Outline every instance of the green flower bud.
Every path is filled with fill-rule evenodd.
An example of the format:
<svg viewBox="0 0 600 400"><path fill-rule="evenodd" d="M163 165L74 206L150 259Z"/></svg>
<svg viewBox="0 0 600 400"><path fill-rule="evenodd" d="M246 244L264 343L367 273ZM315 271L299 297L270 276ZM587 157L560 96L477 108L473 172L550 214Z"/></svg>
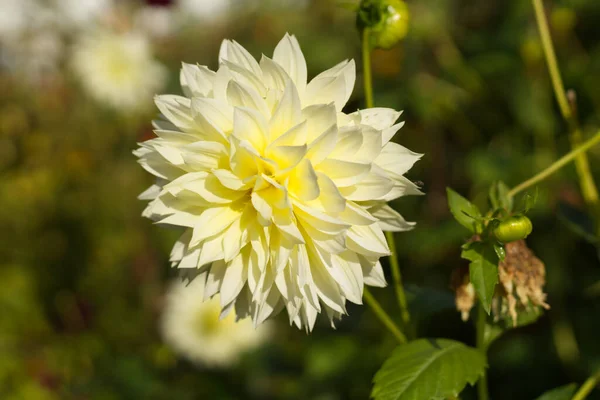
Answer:
<svg viewBox="0 0 600 400"><path fill-rule="evenodd" d="M497 240L503 243L507 243L525 239L532 231L532 224L529 218L523 215L518 215L516 216L512 216L501 222L493 229L493 233Z"/></svg>
<svg viewBox="0 0 600 400"><path fill-rule="evenodd" d="M389 49L406 36L408 29L408 23L409 15L408 8L405 2L401 0L362 0L359 7L357 17L357 26L361 34L367 27L370 31L371 46L375 48Z"/></svg>

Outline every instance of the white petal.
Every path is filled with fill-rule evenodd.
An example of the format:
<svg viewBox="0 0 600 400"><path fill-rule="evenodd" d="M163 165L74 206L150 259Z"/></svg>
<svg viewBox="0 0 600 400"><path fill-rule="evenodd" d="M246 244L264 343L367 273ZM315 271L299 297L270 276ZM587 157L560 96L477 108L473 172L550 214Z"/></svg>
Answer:
<svg viewBox="0 0 600 400"><path fill-rule="evenodd" d="M332 159L327 159L316 166L316 170L321 172L331 178L338 187L345 187L355 185L359 183L365 179L371 170L371 165Z"/></svg>
<svg viewBox="0 0 600 400"><path fill-rule="evenodd" d="M233 135L241 141L243 140L247 141L259 152L263 151L267 142L269 133L267 122L263 115L259 112L253 109L245 107L236 107L234 111L234 128Z"/></svg>
<svg viewBox="0 0 600 400"><path fill-rule="evenodd" d="M205 301L215 295L221 288L227 265L221 260L215 262L210 266L210 270L208 274L204 290L204 299Z"/></svg>
<svg viewBox="0 0 600 400"><path fill-rule="evenodd" d="M272 142L280 136L287 132L287 131L301 122L301 109L299 96L296 87L290 82L288 82L283 93L283 95L269 123L270 127L270 135Z"/></svg>
<svg viewBox="0 0 600 400"><path fill-rule="evenodd" d="M233 301L240 292L247 280L247 276L248 271L247 267L249 258L249 250L244 250L226 266L220 291L220 298L221 306L224 307Z"/></svg>
<svg viewBox="0 0 600 400"><path fill-rule="evenodd" d="M371 108L367 109L358 111L353 114L358 114L361 118L361 123L365 125L369 125L378 130L383 130L391 127L394 123L400 116L402 113L401 111L397 111L393 109L387 108Z"/></svg>
<svg viewBox="0 0 600 400"><path fill-rule="evenodd" d="M394 189L394 182L386 176L385 172L381 171L376 165L373 165L371 171L355 185L348 187L344 187L340 189L342 194L349 200L356 201L362 201L382 199Z"/></svg>
<svg viewBox="0 0 600 400"><path fill-rule="evenodd" d="M398 131L404 126L405 122L404 121L383 130L382 131L382 144L385 144L384 145L389 142Z"/></svg>
<svg viewBox="0 0 600 400"><path fill-rule="evenodd" d="M311 163L308 159L304 159L298 164L290 178L290 181L288 187L291 192L301 200L308 201L316 199L320 194L318 178Z"/></svg>
<svg viewBox="0 0 600 400"><path fill-rule="evenodd" d="M342 62L330 69L325 71L318 75L308 84L304 101L308 104L327 104L333 101L337 111L341 111L347 102L353 90L356 76L355 64L353 60Z"/></svg>
<svg viewBox="0 0 600 400"><path fill-rule="evenodd" d="M372 214L375 218L379 219L379 225L381 229L385 231L400 232L412 230L415 227L416 223L407 221L398 213L389 206L384 204L380 207L375 208L377 209L372 210Z"/></svg>
<svg viewBox="0 0 600 400"><path fill-rule="evenodd" d="M347 242L348 249L367 256L378 257L389 255L390 251L384 236L377 223L369 226L354 226L347 230Z"/></svg>
<svg viewBox="0 0 600 400"><path fill-rule="evenodd" d="M311 105L302 109L302 119L306 120L308 131L307 141L311 142L322 136L322 134L331 129L337 122L337 114L334 103L330 103L325 105L320 104L318 105Z"/></svg>
<svg viewBox="0 0 600 400"><path fill-rule="evenodd" d="M359 255L359 260L360 260L364 278L364 283L370 286L377 287L386 287L387 285L382 267L380 261L372 262L368 261L367 258L363 257Z"/></svg>
<svg viewBox="0 0 600 400"><path fill-rule="evenodd" d="M194 65L185 63L182 63L182 67L180 73L180 82L185 95L190 98L193 97L208 97L213 87L213 80L215 76L215 72L212 71L205 66Z"/></svg>
<svg viewBox="0 0 600 400"><path fill-rule="evenodd" d="M219 62L228 61L238 65L246 69L256 75L261 77L261 70L256 60L245 48L235 41L231 40L223 40L219 53Z"/></svg>
<svg viewBox="0 0 600 400"><path fill-rule="evenodd" d="M241 107L250 108L259 111L265 118L269 119L271 115L270 111L264 99L252 88L232 80L229 82L227 90L227 96L229 104L235 107Z"/></svg>
<svg viewBox="0 0 600 400"><path fill-rule="evenodd" d="M406 148L398 144L389 141L383 148L380 155L375 159L375 163L383 169L399 177L405 174L423 155L413 152Z"/></svg>
<svg viewBox="0 0 600 400"><path fill-rule="evenodd" d="M284 69L277 63L271 59L263 55L260 62L260 66L262 71L262 75L267 87L271 89L275 89L279 91L283 91L287 83L291 79Z"/></svg>
<svg viewBox="0 0 600 400"><path fill-rule="evenodd" d="M226 207L217 207L206 209L194 223L194 229L190 245L193 246L210 237L218 234L224 231L234 221L241 215L241 212L230 207L224 206Z"/></svg>
<svg viewBox="0 0 600 400"><path fill-rule="evenodd" d="M274 51L273 60L279 64L286 72L290 77L296 86L299 93L303 95L307 81L307 69L305 59L298 42L295 36L286 33L283 39L279 42Z"/></svg>

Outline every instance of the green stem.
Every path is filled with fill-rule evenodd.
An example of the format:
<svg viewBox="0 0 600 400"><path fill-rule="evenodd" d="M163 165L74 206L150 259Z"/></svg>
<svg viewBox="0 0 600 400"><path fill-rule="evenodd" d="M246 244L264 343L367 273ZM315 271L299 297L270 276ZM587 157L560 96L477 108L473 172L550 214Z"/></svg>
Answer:
<svg viewBox="0 0 600 400"><path fill-rule="evenodd" d="M572 400L584 400L590 393L600 382L600 371L594 375L588 378L575 394Z"/></svg>
<svg viewBox="0 0 600 400"><path fill-rule="evenodd" d="M375 314L391 333L392 333L401 345L407 342L407 339L400 329L393 321L389 315L385 312L381 306L365 286L363 295L367 304L371 307Z"/></svg>
<svg viewBox="0 0 600 400"><path fill-rule="evenodd" d="M573 107L569 104L562 80L555 53L543 5L542 0L532 0L533 5L544 52L554 91L562 115L569 127L570 140L572 148L578 147L582 140L582 136ZM593 207L598 203L598 191L593 179L590 169L589 162L586 154L580 154L576 160L576 167L583 196L588 206Z"/></svg>
<svg viewBox="0 0 600 400"><path fill-rule="evenodd" d="M370 108L374 107L372 80L371 63L370 33L369 28L364 28L362 36L362 50L363 72L363 80L366 108Z"/></svg>
<svg viewBox="0 0 600 400"><path fill-rule="evenodd" d="M483 305L479 301L478 310L478 314L476 324L476 346L481 352L486 353L487 349L485 341L486 317L486 313ZM488 394L487 377L487 373L485 369L483 374L479 380L477 385L478 393L478 400L488 400L489 396Z"/></svg>
<svg viewBox="0 0 600 400"><path fill-rule="evenodd" d="M407 303L406 297L402 283L402 279L398 260L394 238L392 232L386 232L386 238L391 252L390 259L394 288L401 313L402 323L405 330L408 330L410 325L410 314ZM370 36L370 29L364 28L362 36L362 50L363 72L363 81L366 105L367 109L374 107L372 80Z"/></svg>
<svg viewBox="0 0 600 400"><path fill-rule="evenodd" d="M402 324L405 330L410 335L410 314L403 286L401 273L398 261L394 237L393 232L385 232L386 238L391 252L390 257L390 263L392 274L394 288L401 313Z"/></svg>
<svg viewBox="0 0 600 400"><path fill-rule="evenodd" d="M513 197L520 192L534 185L543 180L579 156L584 153L599 142L600 142L600 130L598 133L581 145L568 153L539 173L518 185L508 192L508 197Z"/></svg>

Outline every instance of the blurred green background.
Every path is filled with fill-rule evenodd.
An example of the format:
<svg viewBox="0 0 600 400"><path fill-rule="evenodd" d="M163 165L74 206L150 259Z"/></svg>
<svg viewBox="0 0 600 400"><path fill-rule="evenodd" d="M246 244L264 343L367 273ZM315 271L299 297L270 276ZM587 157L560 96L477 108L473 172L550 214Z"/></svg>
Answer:
<svg viewBox="0 0 600 400"><path fill-rule="evenodd" d="M285 31L298 36L312 76L344 59L361 57L353 13L332 0L278 1L230 1L228 10L191 14L174 1L101 1L111 18L95 16L81 24L62 24L65 14L36 25L30 20L16 31L0 30L0 361L0 399L367 399L373 375L396 344L367 307L349 305L349 313L334 331L321 319L310 336L288 325L286 315L277 316L274 335L267 344L245 355L239 364L221 369L195 366L173 352L160 338L159 321L167 283L177 275L169 266L168 255L179 233L154 226L140 215L145 204L136 197L153 181L130 154L138 142L152 137L151 119L157 115L150 97L140 99L143 106L133 111L117 109L94 99L71 68L72 47L81 35L102 25L117 29L141 29L147 37L153 54L170 72L160 92L179 94L178 77L181 60L216 67L219 44L223 38L236 39L254 55L270 54ZM446 207L446 185L485 205L488 186L497 179L514 186L569 150L568 137L553 96L531 5L529 1L410 0L411 24L407 39L390 51L374 52L375 104L404 110L406 125L396 137L398 142L426 156L409 172L409 178L423 182L426 197L403 198L393 205L409 220L418 222L416 230L396 236L404 275L415 300L412 304L421 336L454 338L474 344L472 323L463 323L455 310L450 285L451 271L465 264L458 247L469 234L453 221ZM546 390L570 382L581 382L600 365L600 265L597 249L572 232L558 214L562 204L575 211L584 209L572 164L539 187L539 200L531 215L535 227L527 243L546 264L548 301L552 309L534 324L508 332L490 347L490 389L493 399L533 399ZM600 128L600 2L593 0L555 0L546 4L565 85L577 92L579 118L586 138ZM65 6L68 1L0 0L0 21L13 21L11 3L29 3L28 13ZM398 318L391 288L372 291L388 310ZM346 111L353 111L363 106L361 70L359 61L357 86ZM600 177L600 147L589 152L593 172ZM467 388L462 399L475 399L474 390ZM590 398L600 399L599 389Z"/></svg>

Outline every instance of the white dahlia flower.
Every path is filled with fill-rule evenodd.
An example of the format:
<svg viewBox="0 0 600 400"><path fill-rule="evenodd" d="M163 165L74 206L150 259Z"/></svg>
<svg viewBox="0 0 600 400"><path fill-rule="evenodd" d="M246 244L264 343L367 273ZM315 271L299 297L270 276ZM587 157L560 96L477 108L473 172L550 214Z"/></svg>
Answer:
<svg viewBox="0 0 600 400"><path fill-rule="evenodd" d="M270 337L271 327L264 324L254 330L251 319L236 321L235 317L232 312L225 316L221 316L221 308L217 295L207 301L204 297L204 283L199 280L194 280L188 285L180 281L173 282L168 290L165 307L162 314L161 327L162 335L165 341L173 350L197 364L225 367L236 363L243 353L257 347Z"/></svg>
<svg viewBox="0 0 600 400"><path fill-rule="evenodd" d="M401 113L391 109L375 108L347 114L341 111L352 91L355 80L354 61L345 61L318 75L308 83L305 60L295 36L286 35L276 47L272 59L263 55L258 63L240 44L224 40L220 51L218 72L214 72L203 66L183 64L181 82L185 96L165 95L155 98L163 117L154 123L158 137L143 143L135 153L143 167L159 179L139 198L151 200L143 215L161 224L184 227L185 231L174 247L171 256L173 267L198 269L198 279L205 284L205 299L219 293L223 309L234 308L239 318L251 315L256 326L285 307L291 323L311 331L318 313L325 312L331 322L346 312L346 300L361 304L364 284L382 287L386 284L379 258L390 254L382 230L402 231L411 229L414 224L406 221L385 203L404 195L421 194L417 186L403 176L421 156L389 140L404 123L394 124Z"/></svg>
<svg viewBox="0 0 600 400"><path fill-rule="evenodd" d="M148 99L156 93L162 87L166 80L167 74L165 67L153 59L151 46L146 36L138 32L119 33L107 31L100 31L82 37L73 50L72 61L72 66L82 85L92 97L117 109L127 111L137 110L148 106Z"/></svg>

